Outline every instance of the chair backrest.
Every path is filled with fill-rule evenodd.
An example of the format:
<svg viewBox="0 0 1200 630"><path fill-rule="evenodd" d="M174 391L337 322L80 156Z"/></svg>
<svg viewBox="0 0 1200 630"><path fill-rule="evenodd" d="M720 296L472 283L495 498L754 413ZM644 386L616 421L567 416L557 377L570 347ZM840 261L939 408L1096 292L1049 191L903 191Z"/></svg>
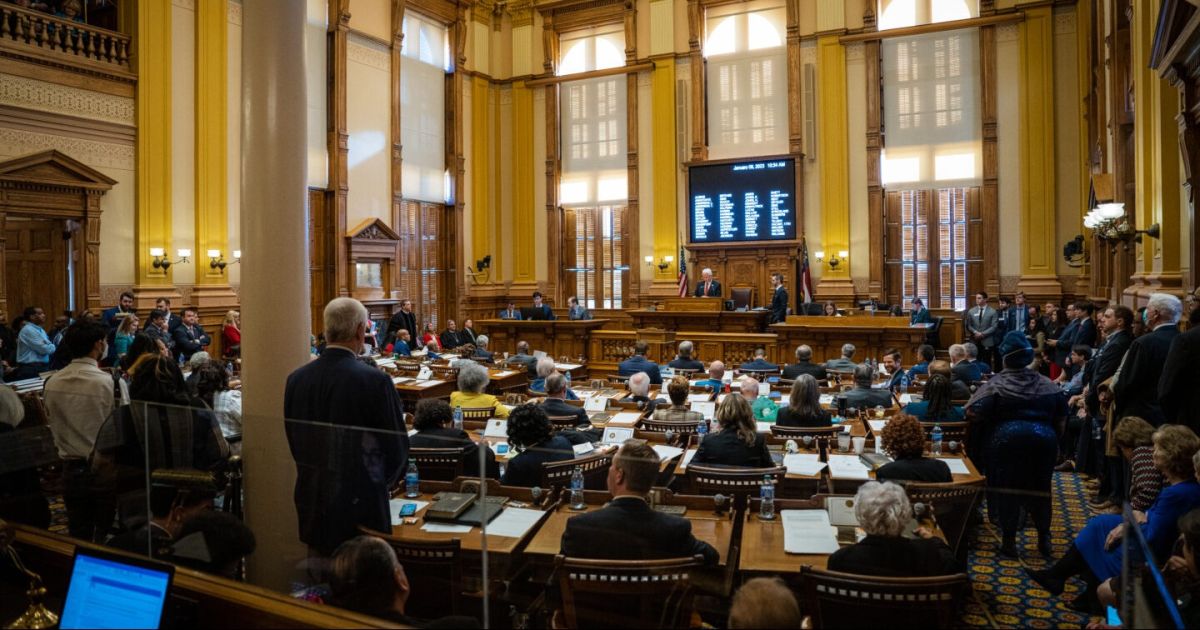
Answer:
<svg viewBox="0 0 1200 630"><path fill-rule="evenodd" d="M446 541L426 541L404 540L369 530L362 530L369 535L376 536L388 542L395 552L400 563L409 577L410 591L405 610L406 615L420 619L430 619L459 614L464 586L461 541L457 538Z"/></svg>
<svg viewBox="0 0 1200 630"><path fill-rule="evenodd" d="M584 488L589 489L606 489L606 479L613 455L609 453L598 453L585 457L559 461L542 463L540 486L544 489L549 489L557 487L568 487L574 470L578 466L584 474Z"/></svg>
<svg viewBox="0 0 1200 630"><path fill-rule="evenodd" d="M572 429L578 424L577 416L572 415L568 416L563 416L549 415L548 417L552 425L554 425L555 429Z"/></svg>
<svg viewBox="0 0 1200 630"><path fill-rule="evenodd" d="M781 426L777 424L771 424L771 433L773 437L802 440L807 436L811 436L815 443L815 448L828 447L829 443L835 441L838 434L844 431L843 425L834 425L827 427L803 427Z"/></svg>
<svg viewBox="0 0 1200 630"><path fill-rule="evenodd" d="M782 466L766 468L748 468L707 466L693 463L688 465L686 472L687 487L690 494L709 495L713 494L736 495L754 495L758 494L764 478L768 476L772 478L772 483L778 488L786 473L786 468Z"/></svg>
<svg viewBox="0 0 1200 630"><path fill-rule="evenodd" d="M36 426L48 426L48 415L40 392L28 392L19 396L25 411L24 418L19 427L24 428Z"/></svg>
<svg viewBox="0 0 1200 630"><path fill-rule="evenodd" d="M735 309L750 308L753 295L753 288L749 287L736 287L731 289L731 300Z"/></svg>
<svg viewBox="0 0 1200 630"><path fill-rule="evenodd" d="M813 628L859 628L863 627L948 628L957 626L959 622L958 608L970 591L969 577L964 573L945 576L910 578L889 578L842 573L802 566L800 578L801 608L810 616Z"/></svg>
<svg viewBox="0 0 1200 630"><path fill-rule="evenodd" d="M495 407L489 406L490 407L468 408L462 408L463 416L464 420L486 420L492 418L495 414Z"/></svg>
<svg viewBox="0 0 1200 630"><path fill-rule="evenodd" d="M943 431L943 438L944 442L956 441L960 444L965 444L968 438L969 430L969 423L965 421L961 422L948 422L938 423ZM922 421L921 424L925 431L927 439L932 439L931 433L936 423L926 422Z"/></svg>
<svg viewBox="0 0 1200 630"><path fill-rule="evenodd" d="M607 377L609 385L618 387L623 389L627 386L630 376L625 376L617 374L609 374Z"/></svg>
<svg viewBox="0 0 1200 630"><path fill-rule="evenodd" d="M421 479L444 481L451 481L463 475L465 446L455 448L410 448L409 453L410 460L416 463Z"/></svg>
<svg viewBox="0 0 1200 630"><path fill-rule="evenodd" d="M923 503L930 507L939 527L946 538L947 543L959 558L965 561L967 556L969 528L976 507L982 499L985 482L983 479L967 483L925 483L909 482L905 484L906 493L911 503Z"/></svg>
<svg viewBox="0 0 1200 630"><path fill-rule="evenodd" d="M698 427L698 423L666 421L655 421L651 415L643 419L639 424L639 428L648 432L664 433L670 431L679 434L692 434L696 433Z"/></svg>
<svg viewBox="0 0 1200 630"><path fill-rule="evenodd" d="M701 568L704 562L700 556L661 560L637 560L623 561L568 558L559 555L555 561L565 626L572 628L613 627L689 628L693 609L691 572Z"/></svg>

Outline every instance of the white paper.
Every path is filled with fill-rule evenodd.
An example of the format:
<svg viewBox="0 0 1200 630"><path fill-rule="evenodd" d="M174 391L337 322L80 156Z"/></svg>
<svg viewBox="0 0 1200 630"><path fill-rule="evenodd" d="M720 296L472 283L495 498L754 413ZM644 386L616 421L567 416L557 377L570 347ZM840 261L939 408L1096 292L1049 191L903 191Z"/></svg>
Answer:
<svg viewBox="0 0 1200 630"><path fill-rule="evenodd" d="M687 466L694 457L699 450L694 448L693 449L689 449L685 452L682 460L680 466L680 470L686 469Z"/></svg>
<svg viewBox="0 0 1200 630"><path fill-rule="evenodd" d="M970 475L970 472L962 458L937 458L945 462L949 467L951 474Z"/></svg>
<svg viewBox="0 0 1200 630"><path fill-rule="evenodd" d="M609 444L622 445L626 440L634 438L634 428L605 427L603 435L602 444L609 445Z"/></svg>
<svg viewBox="0 0 1200 630"><path fill-rule="evenodd" d="M819 397L819 404L823 406L832 406L835 402L833 394L821 394Z"/></svg>
<svg viewBox="0 0 1200 630"><path fill-rule="evenodd" d="M509 371L500 371L493 374L493 377L498 378L504 378L513 375L514 373L513 371Z"/></svg>
<svg viewBox="0 0 1200 630"><path fill-rule="evenodd" d="M408 377L393 377L392 381L395 384L401 384L413 380L412 378Z"/></svg>
<svg viewBox="0 0 1200 630"><path fill-rule="evenodd" d="M507 438L507 420L493 418L488 420L484 432L484 437Z"/></svg>
<svg viewBox="0 0 1200 630"><path fill-rule="evenodd" d="M592 453L595 449L591 443L587 442L584 443L572 445L573 453L577 457Z"/></svg>
<svg viewBox="0 0 1200 630"><path fill-rule="evenodd" d="M723 394L719 394L716 402L719 404L725 400L727 396L731 395L730 394L722 393Z"/></svg>
<svg viewBox="0 0 1200 630"><path fill-rule="evenodd" d="M756 422L756 431L759 433L764 433L771 434L771 426L775 423L765 422L760 422Z"/></svg>
<svg viewBox="0 0 1200 630"><path fill-rule="evenodd" d="M828 458L829 469L832 477L838 479L865 480L870 479L869 470L861 461L857 455L837 455L831 454Z"/></svg>
<svg viewBox="0 0 1200 630"><path fill-rule="evenodd" d="M888 421L886 420L868 420L868 423L873 432L877 434L883 430L886 425Z"/></svg>
<svg viewBox="0 0 1200 630"><path fill-rule="evenodd" d="M608 399L601 396L593 396L586 399L584 403L584 408L586 412L601 412L605 411L607 407Z"/></svg>
<svg viewBox="0 0 1200 630"><path fill-rule="evenodd" d="M784 455L783 464L787 469L787 473L808 476L814 476L821 472L827 465L823 462L819 461L819 455L815 453L793 453Z"/></svg>
<svg viewBox="0 0 1200 630"><path fill-rule="evenodd" d="M416 435L417 431L416 429L412 429L408 431L408 436L411 437L415 435Z"/></svg>
<svg viewBox="0 0 1200 630"><path fill-rule="evenodd" d="M692 393L694 394L689 394L687 400L692 403L701 402L709 402L711 398L711 394L707 393Z"/></svg>
<svg viewBox="0 0 1200 630"><path fill-rule="evenodd" d="M421 528L424 531L432 533L442 533L459 534L468 533L472 530L472 526L466 525L451 524L431 522L425 522Z"/></svg>
<svg viewBox="0 0 1200 630"><path fill-rule="evenodd" d="M770 383L766 382L761 382L763 383L759 383L759 388L758 392L759 396L769 396L770 392Z"/></svg>
<svg viewBox="0 0 1200 630"><path fill-rule="evenodd" d="M711 420L715 418L716 403L709 401L704 402L693 402L691 405L691 410L697 412L701 413L706 420Z"/></svg>
<svg viewBox="0 0 1200 630"><path fill-rule="evenodd" d="M620 412L611 417L606 426L614 426L612 425L633 427L640 419L642 414L639 412Z"/></svg>
<svg viewBox="0 0 1200 630"><path fill-rule="evenodd" d="M425 380L414 383L415 386L422 388L426 388L434 386L443 383L443 381L433 380Z"/></svg>
<svg viewBox="0 0 1200 630"><path fill-rule="evenodd" d="M799 554L831 554L839 549L836 535L830 523L826 510L813 509L811 510L781 510L784 532L784 549L786 553Z"/></svg>
<svg viewBox="0 0 1200 630"><path fill-rule="evenodd" d="M391 522L394 524L400 524L403 517L400 516L401 507L405 504L411 503L416 505L416 511L414 515L420 513L430 502L410 499L390 499L389 504L391 515Z"/></svg>
<svg viewBox="0 0 1200 630"><path fill-rule="evenodd" d="M432 375L432 370L427 366L422 366L419 370L416 378L419 380L424 380L429 379Z"/></svg>
<svg viewBox="0 0 1200 630"><path fill-rule="evenodd" d="M486 533L490 536L521 538L537 523L544 513L540 510L511 507L507 507L486 526Z"/></svg>
<svg viewBox="0 0 1200 630"><path fill-rule="evenodd" d="M907 393L902 393L899 397L899 401L901 405L905 405L909 404L913 402L911 394Z"/></svg>
<svg viewBox="0 0 1200 630"><path fill-rule="evenodd" d="M577 369L583 366L581 364L557 363L555 366L558 371L569 371Z"/></svg>
<svg viewBox="0 0 1200 630"><path fill-rule="evenodd" d="M661 462L675 457L683 453L683 449L677 447L673 447L665 445L656 445L652 447L659 456Z"/></svg>

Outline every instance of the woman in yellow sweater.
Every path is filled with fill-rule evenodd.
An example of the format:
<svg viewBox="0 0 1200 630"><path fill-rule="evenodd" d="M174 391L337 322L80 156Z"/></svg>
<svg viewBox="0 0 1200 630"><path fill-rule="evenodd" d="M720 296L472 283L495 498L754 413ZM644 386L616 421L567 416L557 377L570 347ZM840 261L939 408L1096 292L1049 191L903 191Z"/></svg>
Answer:
<svg viewBox="0 0 1200 630"><path fill-rule="evenodd" d="M489 381L489 375L487 369L476 363L468 362L459 369L458 378L458 386L459 390L452 393L450 399L450 407L461 407L465 409L495 407L495 417L507 418L510 410L494 396L483 392Z"/></svg>

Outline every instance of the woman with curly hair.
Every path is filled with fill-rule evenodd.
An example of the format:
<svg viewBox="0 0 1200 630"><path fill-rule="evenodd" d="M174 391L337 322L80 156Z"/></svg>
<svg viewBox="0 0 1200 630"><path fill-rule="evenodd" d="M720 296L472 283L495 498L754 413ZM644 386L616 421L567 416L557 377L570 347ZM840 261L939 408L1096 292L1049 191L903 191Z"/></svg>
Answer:
<svg viewBox="0 0 1200 630"><path fill-rule="evenodd" d="M508 416L507 429L509 445L520 453L510 461L502 479L502 485L512 486L533 487L540 483L542 464L552 462L572 459L574 455L572 444L564 436L554 434L554 428L547 415L539 404L527 403L514 408Z"/></svg>
<svg viewBox="0 0 1200 630"><path fill-rule="evenodd" d="M880 481L911 481L936 483L953 481L948 465L940 459L924 457L926 439L924 428L915 416L903 413L890 420L881 431L882 442L886 451L895 461L884 465L876 471L876 479Z"/></svg>
<svg viewBox="0 0 1200 630"><path fill-rule="evenodd" d="M716 411L715 418L720 426L720 430L708 436L702 441L693 461L694 463L741 467L769 467L774 465L766 445L765 436L757 433L753 413L750 405L742 395L728 395L719 405Z"/></svg>

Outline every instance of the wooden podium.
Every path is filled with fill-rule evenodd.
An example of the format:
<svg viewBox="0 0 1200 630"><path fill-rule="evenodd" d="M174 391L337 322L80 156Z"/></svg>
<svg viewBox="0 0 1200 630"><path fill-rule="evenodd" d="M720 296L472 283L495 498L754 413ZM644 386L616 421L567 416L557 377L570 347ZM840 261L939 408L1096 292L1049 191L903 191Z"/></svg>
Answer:
<svg viewBox="0 0 1200 630"><path fill-rule="evenodd" d="M515 354L518 341L528 341L531 351L542 350L553 358L566 356L573 360L587 355L590 332L603 326L611 320L605 319L579 320L515 320L487 319L475 321L478 330L489 336L489 350L498 354L504 352Z"/></svg>
<svg viewBox="0 0 1200 630"><path fill-rule="evenodd" d="M719 312L723 310L724 299L719 297L669 297L662 299L663 311L676 312L692 311L703 312Z"/></svg>
<svg viewBox="0 0 1200 630"><path fill-rule="evenodd" d="M801 344L807 344L813 349L813 362L821 362L840 357L843 343L853 343L856 347L856 361L866 357L880 357L883 351L894 347L902 352L904 364L910 365L917 360L917 348L925 342L929 328L918 326L910 326L908 317L870 316L854 315L842 317L812 316L788 316L785 323L769 325L769 330L777 335L781 343L793 349Z"/></svg>

